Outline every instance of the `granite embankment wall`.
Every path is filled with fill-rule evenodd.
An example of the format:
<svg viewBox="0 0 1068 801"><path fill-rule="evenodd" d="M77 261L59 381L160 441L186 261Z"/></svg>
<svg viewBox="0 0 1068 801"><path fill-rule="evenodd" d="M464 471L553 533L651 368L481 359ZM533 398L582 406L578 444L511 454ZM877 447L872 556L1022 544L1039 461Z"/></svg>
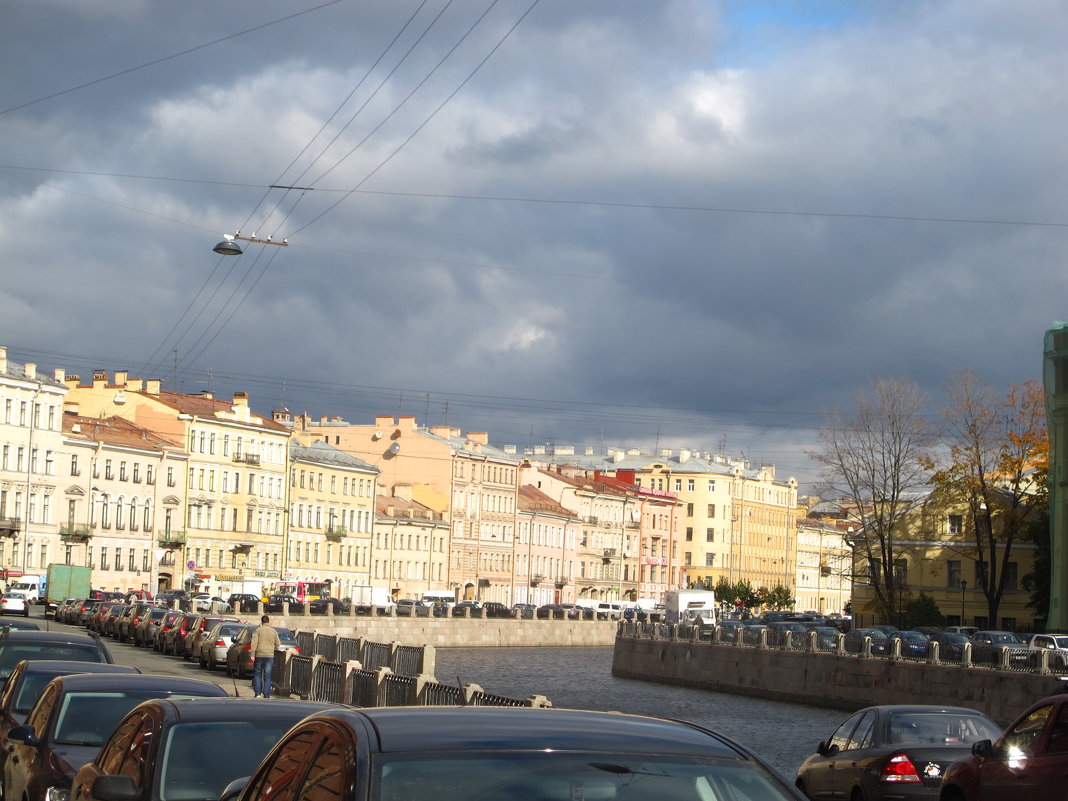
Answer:
<svg viewBox="0 0 1068 801"><path fill-rule="evenodd" d="M1041 675L982 668L887 659L861 658L855 655L738 647L732 645L619 636L614 643L613 673L617 676L842 709L850 711L877 704L930 704L962 706L981 710L1004 726L1035 700L1068 690L1068 685L1055 674Z"/></svg>
<svg viewBox="0 0 1068 801"><path fill-rule="evenodd" d="M271 623L295 630L366 639L379 642L398 642L407 645L431 645L437 648L464 647L575 647L610 646L615 642L616 621L598 620L425 618L374 616L284 616L271 614ZM251 615L239 615L250 622L258 622L258 617Z"/></svg>

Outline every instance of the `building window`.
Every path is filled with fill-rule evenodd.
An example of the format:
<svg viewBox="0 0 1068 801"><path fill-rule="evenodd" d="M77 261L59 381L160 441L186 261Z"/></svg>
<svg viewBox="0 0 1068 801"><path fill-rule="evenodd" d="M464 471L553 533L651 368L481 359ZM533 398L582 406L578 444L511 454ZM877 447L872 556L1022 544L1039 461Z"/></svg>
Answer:
<svg viewBox="0 0 1068 801"><path fill-rule="evenodd" d="M961 562L958 560L947 560L947 588L959 588L961 579Z"/></svg>
<svg viewBox="0 0 1068 801"><path fill-rule="evenodd" d="M686 513L687 517L693 517L694 513L694 503L688 503L686 507Z"/></svg>
<svg viewBox="0 0 1068 801"><path fill-rule="evenodd" d="M693 527L687 527L685 531L685 537L686 541L693 541Z"/></svg>
<svg viewBox="0 0 1068 801"><path fill-rule="evenodd" d="M714 567L715 563L715 553L705 553L705 567Z"/></svg>
<svg viewBox="0 0 1068 801"><path fill-rule="evenodd" d="M715 542L714 533L714 528L706 528L706 542Z"/></svg>
<svg viewBox="0 0 1068 801"><path fill-rule="evenodd" d="M948 534L962 534L964 529L963 524L963 515L958 514L948 515Z"/></svg>
<svg viewBox="0 0 1068 801"><path fill-rule="evenodd" d="M987 566L985 561L977 560L975 563L975 572L974 576L975 580L975 587L985 589L987 585Z"/></svg>
<svg viewBox="0 0 1068 801"><path fill-rule="evenodd" d="M1018 570L1016 562L1009 562L1005 564L1004 579L1004 589L1008 591L1014 591L1018 590ZM1007 630L1015 631L1015 625Z"/></svg>
<svg viewBox="0 0 1068 801"><path fill-rule="evenodd" d="M695 479L687 479L687 490L691 492L695 491Z"/></svg>
<svg viewBox="0 0 1068 801"><path fill-rule="evenodd" d="M80 471L78 463L78 455L71 455L71 463L70 472L71 476L80 476ZM5 446L5 456L7 447ZM6 457L5 460L6 463Z"/></svg>
<svg viewBox="0 0 1068 801"><path fill-rule="evenodd" d="M692 563L691 558L691 552L684 552L684 565L689 567Z"/></svg>

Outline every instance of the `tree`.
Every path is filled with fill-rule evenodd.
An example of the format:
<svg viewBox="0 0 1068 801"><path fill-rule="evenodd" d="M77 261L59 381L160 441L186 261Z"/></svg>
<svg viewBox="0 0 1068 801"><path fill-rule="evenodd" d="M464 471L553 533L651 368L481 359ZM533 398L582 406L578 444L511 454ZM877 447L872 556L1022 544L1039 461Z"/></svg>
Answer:
<svg viewBox="0 0 1068 801"><path fill-rule="evenodd" d="M986 597L990 622L997 620L1015 542L1028 537L1028 527L1038 511L1047 507L1048 497L1046 483L1049 455L1043 387L1037 380L1010 386L1004 399L999 399L992 387L980 384L972 371L957 372L945 391L949 402L945 410L947 453L946 463L931 476L937 494L966 506L970 514L968 528L974 544L977 582Z"/></svg>
<svg viewBox="0 0 1068 801"><path fill-rule="evenodd" d="M829 492L850 502L850 515L856 527L854 534L854 577L871 583L876 613L885 621L901 620L909 590L898 565L902 555L894 530L908 500L925 485L931 458L932 432L922 413L928 399L915 383L902 379L874 381L868 391L860 393L852 414L832 413L819 433L821 449L811 455L822 467L822 477Z"/></svg>
<svg viewBox="0 0 1068 801"><path fill-rule="evenodd" d="M921 591L918 598L910 601L906 605L903 623L907 629L913 629L919 626L925 626L944 627L946 623L946 618L941 612L935 600Z"/></svg>
<svg viewBox="0 0 1068 801"><path fill-rule="evenodd" d="M774 610L789 609L793 607L795 599L791 594L788 588L780 584L778 584L767 593L766 602Z"/></svg>

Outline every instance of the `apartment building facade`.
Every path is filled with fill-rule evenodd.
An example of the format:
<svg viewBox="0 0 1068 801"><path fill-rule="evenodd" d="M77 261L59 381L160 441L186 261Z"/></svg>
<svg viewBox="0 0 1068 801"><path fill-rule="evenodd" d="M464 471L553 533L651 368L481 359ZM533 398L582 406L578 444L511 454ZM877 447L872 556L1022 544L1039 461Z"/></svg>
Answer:
<svg viewBox="0 0 1068 801"><path fill-rule="evenodd" d="M59 528L60 478L57 474L62 444L62 423L63 401L67 391L61 371L50 377L38 372L35 363L18 364L7 359L7 349L0 346L0 564L3 568L1 579L6 586L23 574L40 575L55 558L59 545Z"/></svg>
<svg viewBox="0 0 1068 801"><path fill-rule="evenodd" d="M576 567L579 543L583 533L583 523L575 512L569 510L540 490L528 484L519 486L518 500L519 506L515 545L514 602L538 605L554 603L574 603L578 597L576 582Z"/></svg>

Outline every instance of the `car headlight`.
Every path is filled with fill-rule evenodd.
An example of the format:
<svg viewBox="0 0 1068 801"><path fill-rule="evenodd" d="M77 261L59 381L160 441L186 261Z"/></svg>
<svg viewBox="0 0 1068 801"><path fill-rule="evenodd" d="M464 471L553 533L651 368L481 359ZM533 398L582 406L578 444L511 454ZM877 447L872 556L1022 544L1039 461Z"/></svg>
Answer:
<svg viewBox="0 0 1068 801"><path fill-rule="evenodd" d="M54 787L50 787L46 789L45 797L45 801L70 801L70 788Z"/></svg>

